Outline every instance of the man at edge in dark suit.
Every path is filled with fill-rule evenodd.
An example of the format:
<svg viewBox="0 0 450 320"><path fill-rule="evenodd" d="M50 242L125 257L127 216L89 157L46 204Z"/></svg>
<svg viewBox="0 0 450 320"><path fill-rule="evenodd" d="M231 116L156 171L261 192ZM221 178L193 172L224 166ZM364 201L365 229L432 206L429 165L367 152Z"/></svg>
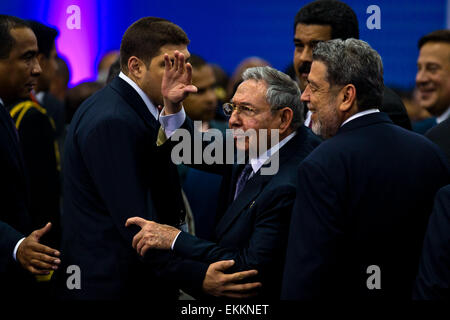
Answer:
<svg viewBox="0 0 450 320"><path fill-rule="evenodd" d="M0 202L2 207L0 211L0 281L2 285L1 289L10 299L25 298L36 298L31 290L34 279L19 266L36 275L47 275L50 271L55 270L60 262L58 251L38 243L40 238L50 230L52 224L48 223L44 228L33 232L27 237L23 236L31 232L31 221L28 212L27 191L27 179L17 132L13 122L5 107L17 100L26 98L35 84L41 70L36 57L38 51L36 37L25 21L12 16L0 15L0 171Z"/></svg>
<svg viewBox="0 0 450 320"><path fill-rule="evenodd" d="M353 39L341 40L337 39L317 44L313 52L313 62L307 79L308 84L301 97L312 114L312 130L327 140L312 152L299 167L297 193L291 221L283 282L282 299L294 300L311 299L355 299L373 298L410 299L419 261L420 252L427 221L432 209L434 195L440 187L450 182L450 172L443 154L435 145L422 136L394 125L385 113L379 111L383 90L383 68L380 56L364 41Z"/></svg>

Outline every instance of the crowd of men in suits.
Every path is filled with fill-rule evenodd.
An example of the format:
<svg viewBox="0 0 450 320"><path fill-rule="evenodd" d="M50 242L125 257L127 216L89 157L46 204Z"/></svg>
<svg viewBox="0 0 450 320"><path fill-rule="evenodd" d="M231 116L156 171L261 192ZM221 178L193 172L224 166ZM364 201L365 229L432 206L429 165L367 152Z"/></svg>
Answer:
<svg viewBox="0 0 450 320"><path fill-rule="evenodd" d="M55 33L39 24L26 22L16 17L0 15L0 200L0 282L11 297L55 296L67 300L177 300L180 289L197 299L245 298L298 300L319 299L450 299L450 183L448 119L450 112L450 30L438 30L419 40L417 84L420 103L436 117L435 127L424 136L414 132L402 102L384 83L382 58L369 44L359 39L358 21L352 9L338 0L317 0L301 8L294 19L294 68L297 81L269 66L248 68L224 110L232 132L255 130L256 135L243 140L231 135L236 149L248 155L255 144L260 151L242 164L187 164L195 169L222 176L213 227L208 237L196 236L185 227L188 204L171 154L178 142L172 137L179 130L187 130L191 139L209 132L197 132L182 103L193 96L205 93L193 81L188 36L179 26L165 19L152 17L141 18L129 27L121 40L119 72L106 86L87 99L73 115L65 140L63 159L63 203L60 211L58 127L53 119L59 115L45 98L55 61ZM80 272L77 286L70 286L67 272L75 265ZM214 141L189 149L184 159L210 148ZM263 171L276 158L280 166L275 174L265 175ZM274 144L270 138L275 129L279 139ZM214 150L226 155L229 150Z"/></svg>

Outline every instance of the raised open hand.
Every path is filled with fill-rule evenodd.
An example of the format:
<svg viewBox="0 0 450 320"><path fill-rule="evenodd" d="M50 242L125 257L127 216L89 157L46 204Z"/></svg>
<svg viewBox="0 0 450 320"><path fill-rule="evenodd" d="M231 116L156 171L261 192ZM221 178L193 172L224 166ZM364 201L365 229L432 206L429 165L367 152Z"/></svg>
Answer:
<svg viewBox="0 0 450 320"><path fill-rule="evenodd" d="M197 92L197 88L192 85L192 67L190 63L186 63L184 54L178 51L174 51L174 60L172 64L167 54L164 55L165 67L161 90L164 100L164 106L168 114L179 112L180 103L186 98L188 94Z"/></svg>

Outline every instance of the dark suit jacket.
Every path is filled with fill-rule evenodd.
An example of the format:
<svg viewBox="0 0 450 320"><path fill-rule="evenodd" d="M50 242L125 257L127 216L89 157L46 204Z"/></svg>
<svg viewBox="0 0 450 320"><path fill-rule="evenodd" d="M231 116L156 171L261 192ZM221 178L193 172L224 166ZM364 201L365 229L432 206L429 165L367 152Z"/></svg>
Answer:
<svg viewBox="0 0 450 320"><path fill-rule="evenodd" d="M174 252L180 256L208 263L231 259L235 260L235 265L229 272L246 270L256 268L259 272L259 278L263 285L260 297L279 298L282 271L290 216L295 196L295 175L292 174L299 164L321 141L306 127L302 126L294 137L284 146L280 149L279 160L279 171L274 175L260 175L259 171L249 180L237 198L233 201L235 186L239 171L236 165L231 172L224 172L225 176L233 179L225 179L221 203L224 213L215 228L212 241L201 239L184 232L179 235L174 247Z"/></svg>
<svg viewBox="0 0 450 320"><path fill-rule="evenodd" d="M450 118L444 121L438 125L429 130L426 134L427 139L428 138L439 146L443 151L446 155L450 163Z"/></svg>
<svg viewBox="0 0 450 320"><path fill-rule="evenodd" d="M64 202L62 220L63 234L61 248L63 266L78 265L81 270L81 290L68 290L65 285L66 280L62 278L61 287L64 297L79 299L154 299L175 298L175 286L172 282L196 280L196 274L185 275L176 270L176 264L168 265L168 253L150 252L144 264L132 247L132 240L139 228L126 228L125 223L128 218L136 216L166 224L179 225L184 216L184 210L176 167L170 159L170 152L164 148L157 148L156 143L159 126L136 91L118 76L111 83L84 102L73 117L66 140L64 159ZM171 277L165 278L163 272L171 273Z"/></svg>
<svg viewBox="0 0 450 320"><path fill-rule="evenodd" d="M23 157L26 170L29 189L29 212L32 222L32 230L43 228L48 222L52 222L52 228L50 232L44 236L41 242L42 243L56 249L59 248L60 230L60 197L61 193L60 176L55 150L56 137L54 129L47 114L42 113L37 109L32 107L25 112L18 128ZM17 120L19 113L13 119ZM24 100L17 105L25 103ZM10 107L10 111L16 106Z"/></svg>
<svg viewBox="0 0 450 320"><path fill-rule="evenodd" d="M13 258L13 251L15 246L19 240L31 231L30 227L31 223L28 213L27 204L28 191L24 164L18 139L11 119L7 111L4 106L0 104L0 203L1 205L0 216L0 281L2 290L11 296L16 289L17 293L26 292L29 284L29 276Z"/></svg>
<svg viewBox="0 0 450 320"><path fill-rule="evenodd" d="M424 137L394 125L383 112L363 116L352 121L340 128L336 136L322 143L299 167L297 194L292 216L283 282L282 299L306 299L321 298L344 299L377 297L381 298L410 299L419 260L421 246L428 218L431 212L434 197L438 189L450 182L450 175L446 160L438 148ZM373 285L373 271L368 272L368 266L377 265L381 271L381 289L368 290L367 281Z"/></svg>
<svg viewBox="0 0 450 320"><path fill-rule="evenodd" d="M432 215L430 217L424 241L421 260L413 297L414 299L427 300L443 300L450 301L450 184L439 190L436 196Z"/></svg>

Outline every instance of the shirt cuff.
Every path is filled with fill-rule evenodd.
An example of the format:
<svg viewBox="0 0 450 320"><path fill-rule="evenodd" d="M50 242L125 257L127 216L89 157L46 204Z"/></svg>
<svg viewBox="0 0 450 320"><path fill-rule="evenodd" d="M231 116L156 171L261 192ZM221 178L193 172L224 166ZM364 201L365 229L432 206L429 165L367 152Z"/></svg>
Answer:
<svg viewBox="0 0 450 320"><path fill-rule="evenodd" d="M17 261L16 256L18 248L25 238L25 237L21 239L17 242L17 243L14 249L13 253L13 257L15 261Z"/></svg>
<svg viewBox="0 0 450 320"><path fill-rule="evenodd" d="M181 127L184 122L186 118L186 114L183 105L181 109L178 113L177 113L169 115L162 115L164 112L164 107L162 110L159 117L159 121L161 125L164 129L167 139L169 139L174 132Z"/></svg>
<svg viewBox="0 0 450 320"><path fill-rule="evenodd" d="M173 241L171 245L171 250L173 251L174 250L174 246L176 241L178 237L181 233L181 230L176 236Z"/></svg>

